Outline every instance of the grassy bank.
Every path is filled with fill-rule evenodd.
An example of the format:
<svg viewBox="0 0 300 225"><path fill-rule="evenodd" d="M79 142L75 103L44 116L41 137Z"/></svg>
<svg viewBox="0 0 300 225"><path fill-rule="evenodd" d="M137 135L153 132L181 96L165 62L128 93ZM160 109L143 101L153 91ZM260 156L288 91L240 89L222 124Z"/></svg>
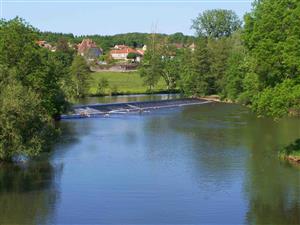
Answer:
<svg viewBox="0 0 300 225"><path fill-rule="evenodd" d="M95 72L91 74L90 84L89 95L99 95L98 86L100 80L104 78L108 81L108 87L104 89L104 95L119 94L141 94L148 93L148 87L144 85L142 79L137 72ZM153 90L154 93L160 93L167 92L166 86L163 80L161 79Z"/></svg>
<svg viewBox="0 0 300 225"><path fill-rule="evenodd" d="M296 162L300 163L300 139L297 139L295 142L283 148L279 153L280 158L285 159L287 159Z"/></svg>

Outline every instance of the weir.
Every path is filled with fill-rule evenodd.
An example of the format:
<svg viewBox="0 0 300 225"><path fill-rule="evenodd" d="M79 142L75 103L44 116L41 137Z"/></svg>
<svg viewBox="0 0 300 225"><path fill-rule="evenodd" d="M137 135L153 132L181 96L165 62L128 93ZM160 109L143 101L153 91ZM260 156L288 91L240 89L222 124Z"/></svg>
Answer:
<svg viewBox="0 0 300 225"><path fill-rule="evenodd" d="M132 102L120 103L98 104L93 104L77 106L74 106L69 114L61 115L60 119L74 119L94 117L105 116L116 114L139 113L150 112L148 111L166 108L173 108L186 106L191 105L197 105L210 103L213 101L203 99L195 98L182 98L180 99L163 100L155 101L150 101Z"/></svg>

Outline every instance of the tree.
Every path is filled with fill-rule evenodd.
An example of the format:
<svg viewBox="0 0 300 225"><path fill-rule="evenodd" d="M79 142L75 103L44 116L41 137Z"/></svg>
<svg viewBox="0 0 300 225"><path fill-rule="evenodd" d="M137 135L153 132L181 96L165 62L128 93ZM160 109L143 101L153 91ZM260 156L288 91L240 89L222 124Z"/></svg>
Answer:
<svg viewBox="0 0 300 225"><path fill-rule="evenodd" d="M287 79L295 79L299 77L300 69L300 56L299 52L300 46L300 30L298 29L299 25L297 22L300 18L300 2L292 0L284 0L280 1L272 0L264 0L260 1L258 0L254 6L253 11L245 16L245 28L243 34L243 39L252 61L251 66L249 69L258 76L260 82L263 87L273 87Z"/></svg>
<svg viewBox="0 0 300 225"><path fill-rule="evenodd" d="M300 84L290 79L286 79L285 81L277 85L273 88L266 88L255 96L252 104L252 108L261 116L267 116L275 118L279 118L284 116L290 113L294 113L298 114L300 110Z"/></svg>
<svg viewBox="0 0 300 225"><path fill-rule="evenodd" d="M14 71L13 75L16 80L20 81L22 85L31 88L41 96L42 103L45 108L47 113L54 117L63 112L66 108L66 103L63 91L60 86L60 80L64 72L63 67L60 61L58 61L54 53L46 49L41 48L36 44L37 36L36 30L20 18L16 18L9 21L0 20L0 64L6 66L8 70Z"/></svg>
<svg viewBox="0 0 300 225"><path fill-rule="evenodd" d="M130 60L136 61L136 60L139 55L139 54L132 52L131 52L127 55L127 59L132 59Z"/></svg>
<svg viewBox="0 0 300 225"><path fill-rule="evenodd" d="M215 10L207 10L202 13L199 14L199 15L193 22L192 28L195 29L197 35L202 37L217 38L228 37L237 30L241 28L241 22L236 14L236 13L231 10L217 9L213 9Z"/></svg>
<svg viewBox="0 0 300 225"><path fill-rule="evenodd" d="M63 53L68 53L70 50L68 43L68 42L65 38L61 37L63 38L59 38L57 42L56 49L58 51L65 52Z"/></svg>
<svg viewBox="0 0 300 225"><path fill-rule="evenodd" d="M246 51L244 47L240 36L240 32L235 32L230 38L230 45L233 46L229 50L229 55L227 60L227 64L223 80L222 97L227 98L233 101L237 100L240 94L244 91L243 86L243 81L245 77L246 72Z"/></svg>
<svg viewBox="0 0 300 225"><path fill-rule="evenodd" d="M140 74L140 75L144 80L144 84L148 86L150 91L153 89L153 88L158 82L161 76L163 67L162 66L162 62L161 60L162 58L160 46L156 36L156 34L153 34L150 41L145 54L139 70Z"/></svg>
<svg viewBox="0 0 300 225"><path fill-rule="evenodd" d="M182 58L181 79L182 79L181 84L182 89L185 94L192 95L203 96L211 93L212 81L210 71L210 62L209 53L207 45L207 39L201 39L197 41L196 49L194 53L187 49L186 49L181 57Z"/></svg>
<svg viewBox="0 0 300 225"><path fill-rule="evenodd" d="M74 58L70 70L71 77L74 87L74 95L77 97L83 97L85 94L88 87L89 72L90 72L89 68L85 60L82 56L78 55Z"/></svg>
<svg viewBox="0 0 300 225"><path fill-rule="evenodd" d="M105 78L101 78L98 84L98 94L103 95L105 94L105 89L109 87L109 83L107 79Z"/></svg>
<svg viewBox="0 0 300 225"><path fill-rule="evenodd" d="M180 77L180 59L177 55L176 49L175 46L170 43L169 44L167 40L165 40L161 47L161 64L162 68L161 75L165 82L167 86L167 89L170 90L175 89L178 81L179 81Z"/></svg>
<svg viewBox="0 0 300 225"><path fill-rule="evenodd" d="M255 2L253 11L245 16L245 28L243 37L245 45L248 51L248 61L247 65L248 75L252 75L249 80L255 80L259 90L250 97L253 110L261 116L269 116L274 118L278 118L291 113L299 115L300 107L300 56L299 52L300 44L300 30L297 22L300 18L300 2L292 0L284 0L280 1L272 0L261 0ZM280 153L285 157L292 155L299 159L299 139L295 144L287 147Z"/></svg>
<svg viewBox="0 0 300 225"><path fill-rule="evenodd" d="M0 20L0 25L0 160L11 161L14 156L20 155L29 156L35 156L43 150L49 147L52 140L56 132L54 128L52 120L66 110L67 104L65 98L65 94L60 85L61 80L64 75L63 64L57 59L56 54L46 49L40 47L36 44L37 36L37 31L28 24L18 17L9 21Z"/></svg>
<svg viewBox="0 0 300 225"><path fill-rule="evenodd" d="M49 146L54 136L54 128L50 117L45 110L41 100L35 92L21 85L20 82L13 81L2 87L0 95L0 161L11 161L14 156L22 155L28 157L37 155L44 149Z"/></svg>

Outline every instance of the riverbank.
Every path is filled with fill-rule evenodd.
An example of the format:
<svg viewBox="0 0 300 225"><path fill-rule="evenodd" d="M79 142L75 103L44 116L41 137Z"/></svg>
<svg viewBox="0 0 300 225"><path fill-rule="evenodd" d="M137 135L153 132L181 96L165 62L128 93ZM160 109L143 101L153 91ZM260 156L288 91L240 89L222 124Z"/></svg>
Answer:
<svg viewBox="0 0 300 225"><path fill-rule="evenodd" d="M210 96L197 97L195 98L206 100L215 102L230 103L235 103L232 101L227 99L223 100L221 99L219 95L208 95Z"/></svg>
<svg viewBox="0 0 300 225"><path fill-rule="evenodd" d="M296 141L289 145L283 148L279 153L279 157L283 159L290 160L288 161L299 163L300 165L300 139L297 139Z"/></svg>

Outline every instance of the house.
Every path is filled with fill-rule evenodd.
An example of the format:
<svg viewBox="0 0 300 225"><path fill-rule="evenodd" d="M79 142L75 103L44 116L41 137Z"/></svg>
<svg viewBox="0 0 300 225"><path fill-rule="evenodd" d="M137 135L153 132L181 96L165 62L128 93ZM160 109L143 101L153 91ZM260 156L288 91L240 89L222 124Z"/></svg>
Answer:
<svg viewBox="0 0 300 225"><path fill-rule="evenodd" d="M137 54L137 56L136 61L140 61L142 56L144 55L144 51L142 50L136 50L129 47L121 49L115 49L115 48L111 50L110 54L113 59L118 60L127 60L127 57L129 53L133 53Z"/></svg>
<svg viewBox="0 0 300 225"><path fill-rule="evenodd" d="M83 39L81 43L79 45L78 43L77 50L79 55L83 56L87 59L90 60L94 60L96 59L103 54L103 50L101 48L97 47L96 43L90 39Z"/></svg>
<svg viewBox="0 0 300 225"><path fill-rule="evenodd" d="M118 49L119 50L124 49L128 49L129 47L125 45L115 45L113 49Z"/></svg>
<svg viewBox="0 0 300 225"><path fill-rule="evenodd" d="M49 42L42 40L38 40L40 41L36 41L36 44L40 46L41 47L45 48L51 51L55 51L55 47L54 47L48 43Z"/></svg>

